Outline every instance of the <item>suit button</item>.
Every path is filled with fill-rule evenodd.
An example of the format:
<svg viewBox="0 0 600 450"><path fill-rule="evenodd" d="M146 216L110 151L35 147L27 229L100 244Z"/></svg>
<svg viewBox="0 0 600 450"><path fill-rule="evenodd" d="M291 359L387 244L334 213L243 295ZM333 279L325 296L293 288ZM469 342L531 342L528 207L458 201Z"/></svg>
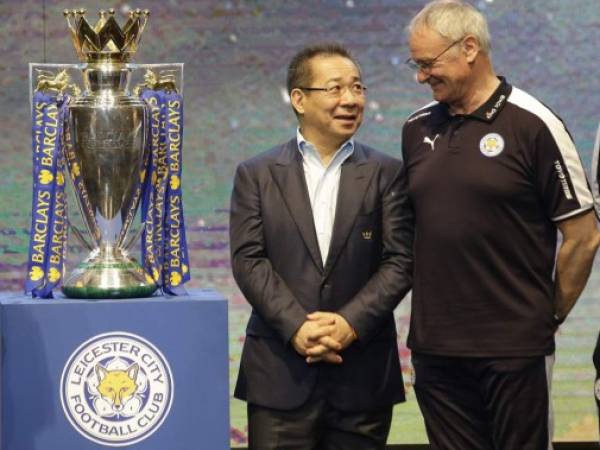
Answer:
<svg viewBox="0 0 600 450"><path fill-rule="evenodd" d="M323 287L323 288L328 289L332 288L331 287L331 283L328 282L324 284Z"/></svg>

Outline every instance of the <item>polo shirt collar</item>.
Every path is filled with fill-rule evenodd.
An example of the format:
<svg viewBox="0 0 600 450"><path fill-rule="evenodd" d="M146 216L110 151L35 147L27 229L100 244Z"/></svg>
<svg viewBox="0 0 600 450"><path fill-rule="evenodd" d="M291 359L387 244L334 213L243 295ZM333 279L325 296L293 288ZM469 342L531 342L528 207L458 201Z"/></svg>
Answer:
<svg viewBox="0 0 600 450"><path fill-rule="evenodd" d="M500 84L488 100L472 113L464 115L455 115L455 116L474 118L482 121L492 123L506 104L509 96L512 90L512 86L506 81L505 77L499 76ZM444 103L440 103L440 107L434 113L433 119L439 123L443 123L448 120L449 117L453 117L450 113L448 105Z"/></svg>
<svg viewBox="0 0 600 450"><path fill-rule="evenodd" d="M497 88L487 101L476 110L469 115L487 122L492 122L497 116L506 104L512 89L512 85L508 84L505 78L500 76L499 78L500 82L499 86Z"/></svg>

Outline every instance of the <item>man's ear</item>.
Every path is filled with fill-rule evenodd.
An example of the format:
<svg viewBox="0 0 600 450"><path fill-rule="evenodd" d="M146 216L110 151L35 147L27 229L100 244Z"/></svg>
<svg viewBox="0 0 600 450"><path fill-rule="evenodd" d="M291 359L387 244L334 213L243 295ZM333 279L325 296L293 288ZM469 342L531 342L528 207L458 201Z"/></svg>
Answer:
<svg viewBox="0 0 600 450"><path fill-rule="evenodd" d="M465 55L467 62L470 63L474 62L475 59L481 50L480 44L477 39L472 35L467 35L463 40L462 45L462 49Z"/></svg>
<svg viewBox="0 0 600 450"><path fill-rule="evenodd" d="M295 111L300 115L304 114L304 109L305 95L303 91L297 88L293 88L290 94L290 101Z"/></svg>

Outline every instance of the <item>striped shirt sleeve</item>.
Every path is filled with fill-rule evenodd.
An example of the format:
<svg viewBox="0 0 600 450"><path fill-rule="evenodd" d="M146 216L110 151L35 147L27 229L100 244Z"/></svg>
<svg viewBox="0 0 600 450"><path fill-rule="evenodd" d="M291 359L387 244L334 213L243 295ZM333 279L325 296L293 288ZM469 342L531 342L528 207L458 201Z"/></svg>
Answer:
<svg viewBox="0 0 600 450"><path fill-rule="evenodd" d="M534 161L534 169L537 188L545 205L548 216L554 221L561 221L593 208L593 200L589 185L580 159L574 144L562 121L547 107L532 96L514 87L508 101L534 115L541 122L533 143Z"/></svg>

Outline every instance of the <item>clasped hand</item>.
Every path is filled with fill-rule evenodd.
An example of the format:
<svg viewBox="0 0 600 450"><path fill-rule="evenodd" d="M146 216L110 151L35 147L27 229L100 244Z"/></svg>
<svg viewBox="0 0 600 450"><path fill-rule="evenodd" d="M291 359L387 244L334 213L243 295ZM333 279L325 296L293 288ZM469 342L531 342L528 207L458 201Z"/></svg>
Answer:
<svg viewBox="0 0 600 450"><path fill-rule="evenodd" d="M340 315L335 313L318 311L307 315L307 319L298 330L292 339L292 343L296 351L300 354L306 357L306 362L310 364L315 363L320 361L335 364L341 364L343 360L339 353L341 351L347 347L356 339L356 335L353 329L345 319Z"/></svg>

